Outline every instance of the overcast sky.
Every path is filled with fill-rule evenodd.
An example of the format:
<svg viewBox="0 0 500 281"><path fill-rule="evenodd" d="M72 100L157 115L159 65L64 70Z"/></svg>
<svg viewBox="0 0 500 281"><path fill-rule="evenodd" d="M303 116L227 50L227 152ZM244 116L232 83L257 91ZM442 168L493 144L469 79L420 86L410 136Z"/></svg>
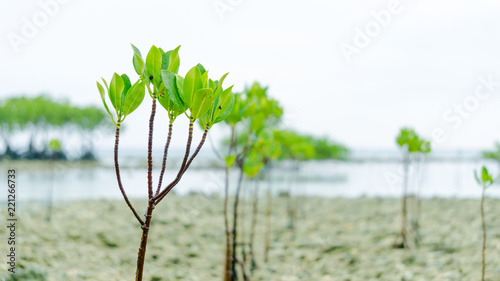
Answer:
<svg viewBox="0 0 500 281"><path fill-rule="evenodd" d="M168 50L182 44L180 73L184 75L190 67L200 62L217 78L226 72L231 72L224 84L234 84L237 92L255 80L269 87L269 94L280 101L285 110L285 125L306 133L328 136L353 148L394 148L394 138L401 126L411 126L423 135L433 139L437 149L471 149L492 147L495 140L500 140L500 82L500 48L500 1L429 0L287 1L238 0L160 1L81 1L75 0L7 1L0 1L0 98L19 94L34 95L43 92L83 105L101 105L95 81L102 76L109 80L113 72L126 73L135 77L131 60L133 43L145 54L153 44ZM121 142L125 147L146 146L149 100L127 119L128 129ZM187 124L180 122L174 131L176 144L180 148L186 136ZM98 141L105 147L113 147L112 135ZM162 144L166 134L164 128L158 128L157 134ZM226 132L219 128L212 132L215 138L222 136ZM166 114L159 114L158 119L166 119Z"/></svg>

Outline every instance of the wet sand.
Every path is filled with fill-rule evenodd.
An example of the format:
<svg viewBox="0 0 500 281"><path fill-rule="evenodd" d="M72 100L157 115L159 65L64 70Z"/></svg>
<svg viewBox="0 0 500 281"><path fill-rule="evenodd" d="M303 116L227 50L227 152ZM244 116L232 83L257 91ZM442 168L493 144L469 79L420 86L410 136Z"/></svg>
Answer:
<svg viewBox="0 0 500 281"><path fill-rule="evenodd" d="M275 198L272 220L272 238L268 263L263 263L263 250L265 198L261 198L255 246L257 266L251 280L352 280L480 280L482 235L479 200L429 199L422 201L421 234L421 247L408 250L395 249L391 247L400 226L400 200L371 198L341 199L299 198L295 236L287 227L286 198ZM123 201L94 201L65 202L54 207L51 222L46 221L47 206L25 203L20 206L17 236L18 258L18 280L134 280L135 266L140 236L140 227ZM221 280L224 249L224 236L221 198L195 194L187 196L168 196L155 210L147 252L144 280ZM500 280L500 199L486 199L486 211L488 232L487 253L487 280ZM244 203L243 228L248 230L250 225L250 202ZM145 201L135 200L140 215L145 211ZM6 264L1 262L1 276L5 276ZM0 237L6 237L7 230L4 226L0 231ZM2 209L2 218L7 214Z"/></svg>

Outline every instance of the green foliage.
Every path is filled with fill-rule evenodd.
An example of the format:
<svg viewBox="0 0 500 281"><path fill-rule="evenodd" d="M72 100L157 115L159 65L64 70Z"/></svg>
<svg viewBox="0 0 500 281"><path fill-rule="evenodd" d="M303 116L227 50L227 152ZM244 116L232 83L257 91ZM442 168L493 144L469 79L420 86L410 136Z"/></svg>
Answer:
<svg viewBox="0 0 500 281"><path fill-rule="evenodd" d="M495 149L490 151L486 151L482 152L482 157L486 159L491 159L496 161L500 161L500 142L496 142L495 145Z"/></svg>
<svg viewBox="0 0 500 281"><path fill-rule="evenodd" d="M228 156L226 156L224 158L225 162L227 167L230 168L233 166L236 160L236 155L232 154Z"/></svg>
<svg viewBox="0 0 500 281"><path fill-rule="evenodd" d="M278 159L284 160L286 159L302 161L313 160L342 159L346 159L349 150L344 146L334 142L325 137L318 138L308 135L302 135L293 131L287 130L275 131L276 137L281 145L281 154Z"/></svg>
<svg viewBox="0 0 500 281"><path fill-rule="evenodd" d="M406 151L410 153L422 153L427 154L431 152L430 141L421 138L417 135L413 129L409 128L402 128L399 134L396 139L397 144Z"/></svg>
<svg viewBox="0 0 500 281"><path fill-rule="evenodd" d="M315 149L311 141L313 139L307 136L301 135L295 132L287 130L280 130L275 132L275 136L280 144L281 148L281 153L279 159L282 160L286 159L302 161L310 160L314 159L315 153Z"/></svg>
<svg viewBox="0 0 500 281"><path fill-rule="evenodd" d="M56 139L52 139L49 143L49 149L53 152L59 152L63 149L62 148L60 141Z"/></svg>
<svg viewBox="0 0 500 281"><path fill-rule="evenodd" d="M267 90L255 82L250 88L246 88L244 92L239 94L231 95L231 87L220 94L220 98L216 101L216 105L212 110L212 120L219 122L225 119L226 124L234 129L240 131L235 135L239 136L234 141L235 145L242 148L240 155L240 164L243 171L248 177L255 177L263 167L270 161L279 155L279 147L275 140L273 131L278 125L282 116L283 110L277 101L268 97ZM225 161L228 167L232 166ZM223 81L225 75L219 80ZM216 80L215 85L219 87Z"/></svg>
<svg viewBox="0 0 500 281"><path fill-rule="evenodd" d="M143 100L145 95L145 91L144 82L138 81L133 85L133 86L128 89L127 90L122 107L122 111L125 116L126 116L132 113L141 104Z"/></svg>
<svg viewBox="0 0 500 281"><path fill-rule="evenodd" d="M475 170L474 172L475 178L478 183L478 184L482 185L484 189L488 188L490 186L494 183L495 180L492 175L487 169L484 165L481 170L480 175L477 174L479 173Z"/></svg>
<svg viewBox="0 0 500 281"><path fill-rule="evenodd" d="M159 86L160 77L162 68L162 54L159 49L155 46L153 45L147 55L146 60L145 68L148 81L156 86Z"/></svg>
<svg viewBox="0 0 500 281"><path fill-rule="evenodd" d="M155 46L151 47L144 63L141 52L132 44L133 56L132 61L136 72L139 76L138 80L131 86L128 76L114 73L109 89L104 79L105 88L97 81L97 85L104 106L115 125L119 126L124 121L126 116L133 112L142 102L147 88L151 97L158 100L161 105L166 109L171 123L180 115L188 110L190 122L200 119L202 129L209 129L213 124L223 121L229 114L233 105L233 95L230 87L225 90L221 87L226 74L218 81L214 81L208 78L208 71L200 64L191 68L184 77L177 74L180 64L179 50L181 46L166 52L162 49ZM110 113L105 97L106 89L110 101L115 109L116 116Z"/></svg>
<svg viewBox="0 0 500 281"><path fill-rule="evenodd" d="M83 134L91 134L100 127L105 126L106 113L99 109L93 106L83 107L76 107L71 105L66 101L55 101L45 95L36 97L13 97L0 101L0 130L4 137L4 141L9 147L9 138L17 133L26 132L30 134L33 138L37 135L36 132L43 133L38 135L46 136L49 131L61 133L64 131L75 129ZM46 146L44 149L54 151L53 147L58 151L63 150L59 142L59 149L53 142L43 141Z"/></svg>
<svg viewBox="0 0 500 281"><path fill-rule="evenodd" d="M132 46L134 53L133 58L133 62L134 68L137 74L141 76L141 78L144 78L144 73L145 68L141 53L133 44L130 45Z"/></svg>
<svg viewBox="0 0 500 281"><path fill-rule="evenodd" d="M110 116L114 124L118 126L122 122L124 121L125 117L132 113L143 101L145 94L145 83L140 79L133 84L132 87L130 80L126 74L120 75L114 73L108 89L106 81L102 79L108 91L108 96L116 114L116 120L109 110L105 98L105 90L99 82L97 82L97 86L100 93L101 99L106 110Z"/></svg>
<svg viewBox="0 0 500 281"><path fill-rule="evenodd" d="M253 83L251 87L247 88L243 93L235 94L231 101L233 104L231 112L228 113L225 123L235 130L237 130L236 137L234 141L237 147L243 147L242 167L245 174L249 177L254 177L269 161L290 159L299 161L333 159L345 159L348 152L347 148L330 140L325 137L321 138L305 135L301 135L295 132L288 130L279 130L278 128L283 110L277 101L268 97L267 93L268 89L263 87L257 83ZM226 165L230 167L231 162L226 161ZM226 140L225 145L231 142Z"/></svg>

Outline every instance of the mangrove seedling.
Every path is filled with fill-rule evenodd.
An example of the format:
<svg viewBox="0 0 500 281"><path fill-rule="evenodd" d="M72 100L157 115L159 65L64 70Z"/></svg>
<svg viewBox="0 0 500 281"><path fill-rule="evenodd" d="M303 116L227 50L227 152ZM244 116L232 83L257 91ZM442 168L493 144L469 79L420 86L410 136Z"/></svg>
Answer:
<svg viewBox="0 0 500 281"><path fill-rule="evenodd" d="M226 166L224 204L224 218L226 237L226 246L225 255L224 276L223 280L228 281L232 281L237 280L236 264L242 268L242 275L245 280L249 280L249 275L246 271L244 260L237 257L238 234L238 210L242 184L244 175L256 175L264 165L261 161L251 161L253 155L255 157L254 146L259 141L261 134L265 131L266 125L275 124L279 121L283 111L276 100L268 98L267 93L267 88L262 88L258 83L254 83L251 88L246 90L243 94L236 95L235 103L232 111L225 121L231 130L228 155L225 158ZM231 166L235 166L239 171L238 179L233 207L232 227L229 226L229 215L228 211L229 199L229 174Z"/></svg>
<svg viewBox="0 0 500 281"><path fill-rule="evenodd" d="M393 244L393 248L409 248L408 231L407 226L408 222L408 197L409 175L411 156L413 156L422 153L428 153L431 151L430 142L419 137L412 128L402 128L399 135L396 139L396 142L401 149L403 156L403 171L404 169L401 212L401 228ZM417 223L413 225L419 225Z"/></svg>
<svg viewBox="0 0 500 281"><path fill-rule="evenodd" d="M113 123L116 127L114 153L114 162L118 186L126 203L132 212L142 230L141 239L137 258L136 281L141 281L143 277L146 248L154 209L179 182L204 144L209 130L213 125L222 121L231 113L234 100L231 88L223 89L222 85L227 73L218 80L208 79L208 71L200 64L191 68L184 77L178 74L180 59L178 53L180 46L170 51L165 51L152 45L144 62L140 52L133 44L133 66L139 77L136 82L132 83L126 74L121 75L114 73L109 85L106 80L102 79L104 86L97 81L97 85L103 104ZM152 100L151 114L149 121L147 191L148 201L144 219L140 216L129 200L121 180L118 158L118 150L121 126L127 117L139 107L145 96L146 90ZM188 134L184 158L175 178L166 186L162 186L168 152L172 136L173 123L181 115L185 115L189 120ZM152 158L153 132L157 101L168 112L168 134L164 149L162 165L157 187L155 192L152 179L153 163ZM193 126L196 120L200 120L200 125L204 131L201 139L195 151L191 154L191 150L193 135ZM111 104L111 108L106 101L107 96ZM162 125L167 123L162 120Z"/></svg>
<svg viewBox="0 0 500 281"><path fill-rule="evenodd" d="M481 207L481 212L482 230L483 234L482 253L482 276L481 280L484 281L485 279L486 259L485 255L486 249L486 241L487 237L485 219L484 205L485 197L485 193L486 189L492 185L494 181L493 177L489 172L486 167L483 166L480 175L478 175L477 171L474 171L476 181L482 186Z"/></svg>

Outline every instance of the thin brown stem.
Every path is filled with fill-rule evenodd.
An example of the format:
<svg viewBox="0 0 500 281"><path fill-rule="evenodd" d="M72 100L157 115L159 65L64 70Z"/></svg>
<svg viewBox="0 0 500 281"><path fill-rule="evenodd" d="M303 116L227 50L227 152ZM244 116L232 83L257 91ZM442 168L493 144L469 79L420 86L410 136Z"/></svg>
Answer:
<svg viewBox="0 0 500 281"><path fill-rule="evenodd" d="M232 233L229 228L228 208L229 192L229 185L230 167L226 166L225 173L225 179L224 198L223 209L224 221L226 237L225 262L223 280L226 281L230 281L232 276L231 263L231 235ZM235 130L234 126L231 126L231 136L228 154L229 157L234 149L235 143L234 139L235 137Z"/></svg>
<svg viewBox="0 0 500 281"><path fill-rule="evenodd" d="M151 114L149 121L149 126L148 147L148 197L150 200L153 196L153 191L152 172L153 167L152 158L152 153L153 137L153 133L154 119L156 111L156 99L153 99L152 103L152 107Z"/></svg>
<svg viewBox="0 0 500 281"><path fill-rule="evenodd" d="M164 191L166 191L163 196L160 197L157 201L157 203L161 201L179 182L183 175L187 170L196 156L197 156L204 144L208 133L208 129L206 129L199 144L196 149L187 162L184 166L182 173L170 184L167 187Z"/></svg>
<svg viewBox="0 0 500 281"><path fill-rule="evenodd" d="M225 171L225 181L224 204L224 208L223 208L226 239L225 260L223 280L226 281L231 281L232 272L231 267L231 236L232 232L229 230L228 209L228 200L229 178L229 167L226 167Z"/></svg>
<svg viewBox="0 0 500 281"><path fill-rule="evenodd" d="M225 172L225 179L224 198L224 204L223 209L224 217L224 221L226 233L229 233L229 228L228 209L228 200L229 180L229 172L230 168L228 167L226 167Z"/></svg>
<svg viewBox="0 0 500 281"><path fill-rule="evenodd" d="M191 156L185 167L184 166L183 174L185 173L191 164L194 159L198 154L206 141L206 140L208 133L208 129L206 129L203 134L199 144L194 152Z"/></svg>
<svg viewBox="0 0 500 281"><path fill-rule="evenodd" d="M238 259L236 261L240 266L242 270L243 276L244 281L250 281L251 279L249 274L247 270L246 269L245 263L242 261Z"/></svg>
<svg viewBox="0 0 500 281"><path fill-rule="evenodd" d="M401 229L396 238L393 244L393 248L409 248L408 240L407 239L408 235L407 230L407 209L408 209L407 205L408 195L407 197L408 183L409 165L410 163L409 156L407 153L404 160L404 176L402 200L401 219ZM402 241L401 244L398 243L398 239L401 237Z"/></svg>
<svg viewBox="0 0 500 281"><path fill-rule="evenodd" d="M162 168L160 174L158 186L156 191L155 196L156 196L159 194L161 187L163 179L164 174L166 169L166 162L168 154L168 150L171 142L173 125L172 120L169 124L169 128L168 135L164 150L162 165Z"/></svg>
<svg viewBox="0 0 500 281"><path fill-rule="evenodd" d="M122 184L119 165L118 160L118 150L119 142L120 126L117 126L115 136L114 157L115 170L118 184L120 190L125 201L141 225L145 224L144 223L132 205L127 196Z"/></svg>
<svg viewBox="0 0 500 281"><path fill-rule="evenodd" d="M191 147L192 146L193 130L193 126L194 120L190 122L189 126L188 141L187 139L186 149L183 161L175 179L164 189L157 195L153 198L154 200L157 205L180 180L181 179L187 165Z"/></svg>
<svg viewBox="0 0 500 281"><path fill-rule="evenodd" d="M484 207L484 199L485 188L483 187L481 202L481 208L482 226L483 234L482 253L482 279L480 280L484 281L485 279L486 259L485 255L486 247L486 241L487 237L486 230L485 218Z"/></svg>
<svg viewBox="0 0 500 281"><path fill-rule="evenodd" d="M269 164L267 172L268 180L267 197L266 218L266 223L264 251L264 262L268 261L269 252L270 248L271 224L272 202L272 197L271 192L272 182L270 168L271 170L271 165Z"/></svg>
<svg viewBox="0 0 500 281"><path fill-rule="evenodd" d="M250 236L249 242L250 260L251 264L250 265L250 273L253 273L255 269L257 266L254 253L254 244L257 221L258 209L258 205L259 193L258 195L259 187L259 181L257 178L255 182L253 197L252 200L252 215L251 219Z"/></svg>
<svg viewBox="0 0 500 281"><path fill-rule="evenodd" d="M146 219L144 224L142 226L142 233L140 245L138 252L137 266L136 275L136 281L141 281L143 280L143 276L145 257L148 238L148 235L153 211L155 207L154 201L151 198L148 202L148 207L145 215Z"/></svg>
<svg viewBox="0 0 500 281"><path fill-rule="evenodd" d="M232 233L233 231L232 251L231 272L232 281L236 280L236 262L237 230L238 206L239 202L239 197L241 189L243 177L243 167L241 163L240 166L239 164L240 171L237 188L236 192L234 205L233 210L233 228Z"/></svg>

